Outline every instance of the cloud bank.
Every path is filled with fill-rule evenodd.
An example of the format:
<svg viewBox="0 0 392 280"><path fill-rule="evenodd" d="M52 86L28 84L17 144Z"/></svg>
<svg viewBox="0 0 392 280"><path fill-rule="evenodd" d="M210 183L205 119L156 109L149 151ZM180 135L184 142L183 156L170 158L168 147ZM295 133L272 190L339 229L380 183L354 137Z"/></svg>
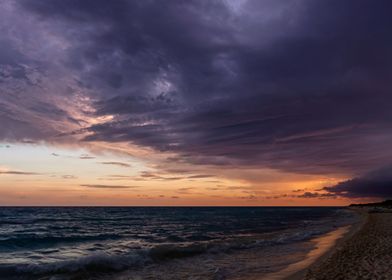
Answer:
<svg viewBox="0 0 392 280"><path fill-rule="evenodd" d="M127 143L174 155L169 159L172 164L190 163L222 166L267 167L293 172L314 173L342 172L357 173L390 163L392 138L390 105L392 101L390 78L392 63L391 2L359 0L282 1L278 0L244 1L233 6L224 1L131 1L75 0L63 1L24 0L20 1L2 1L0 16L0 107L0 139L41 139L54 142L71 141L117 143ZM356 181L334 188L335 193L346 188Z"/></svg>
<svg viewBox="0 0 392 280"><path fill-rule="evenodd" d="M323 188L330 194L337 195L350 198L359 198L364 197L373 198L377 198L392 199L392 165L369 173L360 177L354 178L350 180L344 181L334 186Z"/></svg>

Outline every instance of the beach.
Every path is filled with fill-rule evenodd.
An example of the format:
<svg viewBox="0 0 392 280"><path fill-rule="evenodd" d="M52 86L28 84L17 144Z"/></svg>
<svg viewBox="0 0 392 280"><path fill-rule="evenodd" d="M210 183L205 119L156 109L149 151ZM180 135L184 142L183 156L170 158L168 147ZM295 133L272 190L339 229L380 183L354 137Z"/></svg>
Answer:
<svg viewBox="0 0 392 280"><path fill-rule="evenodd" d="M329 256L318 261L309 268L305 274L304 280L318 280L341 279L392 279L392 271L390 268L392 261L392 213L374 213L363 214L366 219L362 226L355 231L352 236L348 236L344 242L340 242L335 248L331 250Z"/></svg>
<svg viewBox="0 0 392 280"><path fill-rule="evenodd" d="M263 276L262 279L275 280L281 280L285 279L290 280L298 280L303 279L305 274L309 268L317 263L320 263L335 248L337 244L347 237L351 231L352 227L348 226L344 226L339 228L319 237L313 239L309 243L313 243L314 248L305 255L301 261L297 262L291 264L285 268L277 272L271 273Z"/></svg>

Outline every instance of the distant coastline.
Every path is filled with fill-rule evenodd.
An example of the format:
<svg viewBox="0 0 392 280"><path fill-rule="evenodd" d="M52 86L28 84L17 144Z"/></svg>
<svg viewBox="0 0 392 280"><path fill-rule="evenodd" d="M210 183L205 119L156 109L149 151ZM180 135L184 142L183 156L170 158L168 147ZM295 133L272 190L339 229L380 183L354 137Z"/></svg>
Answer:
<svg viewBox="0 0 392 280"><path fill-rule="evenodd" d="M392 208L392 200L384 200L386 201L372 203L360 204L350 204L349 207L362 207L360 208L367 207L377 207L388 208L386 209Z"/></svg>

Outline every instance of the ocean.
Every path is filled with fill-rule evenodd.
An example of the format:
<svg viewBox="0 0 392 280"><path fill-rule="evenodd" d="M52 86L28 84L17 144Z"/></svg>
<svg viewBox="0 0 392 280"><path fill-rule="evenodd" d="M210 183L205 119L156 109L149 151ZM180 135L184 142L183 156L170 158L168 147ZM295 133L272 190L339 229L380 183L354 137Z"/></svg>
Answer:
<svg viewBox="0 0 392 280"><path fill-rule="evenodd" d="M311 239L353 222L356 218L354 213L343 208L329 207L2 207L0 211L0 279L49 279L53 280L68 279L246 279L253 275L262 275L283 269L289 264L303 259L314 246Z"/></svg>

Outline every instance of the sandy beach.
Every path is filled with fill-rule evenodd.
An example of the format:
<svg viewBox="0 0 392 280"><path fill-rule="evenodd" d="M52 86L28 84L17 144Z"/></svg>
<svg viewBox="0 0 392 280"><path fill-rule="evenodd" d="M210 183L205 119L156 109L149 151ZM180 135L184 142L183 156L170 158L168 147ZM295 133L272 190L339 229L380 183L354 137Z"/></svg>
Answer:
<svg viewBox="0 0 392 280"><path fill-rule="evenodd" d="M323 258L310 267L305 274L304 280L318 280L341 279L392 279L392 271L390 268L392 261L392 213L369 213L366 218L366 223L350 237L346 237L344 242L340 242L330 253L328 257Z"/></svg>

